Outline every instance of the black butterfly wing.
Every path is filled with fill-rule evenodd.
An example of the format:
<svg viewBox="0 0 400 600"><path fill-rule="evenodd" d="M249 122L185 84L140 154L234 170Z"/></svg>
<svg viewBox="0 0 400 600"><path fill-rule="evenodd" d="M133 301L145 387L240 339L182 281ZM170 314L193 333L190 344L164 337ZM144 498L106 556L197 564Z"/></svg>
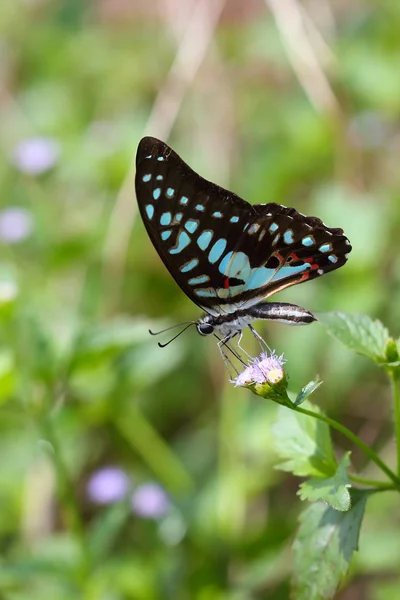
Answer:
<svg viewBox="0 0 400 600"><path fill-rule="evenodd" d="M319 218L303 216L294 209L271 203L263 205L251 205L236 195L200 177L166 144L154 138L146 137L140 142L137 153L136 192L140 211L149 236L168 270L189 298L205 310L215 315L248 307L285 288L343 266L352 247L341 229L327 228Z"/></svg>
<svg viewBox="0 0 400 600"><path fill-rule="evenodd" d="M216 294L211 298L202 297L196 293L200 288L211 287L217 291L224 283L224 279L218 269L217 248L222 256L222 243L216 247L215 243L227 237L226 248L235 244L239 228L236 221L241 222L248 219L249 204L234 194L206 180L193 171L171 148L161 141L150 137L146 137L141 140L137 151L135 187L139 209L148 234L165 265L181 288L191 300L206 310L219 302Z"/></svg>
<svg viewBox="0 0 400 600"><path fill-rule="evenodd" d="M350 243L340 228L328 228L318 217L306 217L292 208L271 203L264 205L256 205L252 207L257 216L245 229L247 236L242 247L238 246L229 258L225 257L220 266L220 271L229 276L241 277L246 282L241 286L229 291L228 296L240 309L247 308L288 287L317 277L343 266L347 260L351 247ZM245 252L243 257L243 247Z"/></svg>

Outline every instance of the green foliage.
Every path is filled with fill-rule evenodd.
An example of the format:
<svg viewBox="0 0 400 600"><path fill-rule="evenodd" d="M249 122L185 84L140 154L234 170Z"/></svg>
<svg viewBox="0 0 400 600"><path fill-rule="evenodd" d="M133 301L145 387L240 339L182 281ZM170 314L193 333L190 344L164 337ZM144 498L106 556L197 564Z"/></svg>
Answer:
<svg viewBox="0 0 400 600"><path fill-rule="evenodd" d="M277 420L272 429L276 450L280 458L286 461L278 465L279 470L289 471L298 476L305 476L330 477L335 473L337 466L333 451L329 428L326 423L313 419L284 407L279 407L277 414ZM319 409L307 401L302 405L308 408L312 407L315 412L319 413Z"/></svg>
<svg viewBox="0 0 400 600"><path fill-rule="evenodd" d="M302 388L299 394L298 394L294 403L297 406L301 405L312 393L314 393L322 383L322 381L318 380L318 378L314 381L312 381Z"/></svg>
<svg viewBox="0 0 400 600"><path fill-rule="evenodd" d="M348 475L347 470L350 465L349 454L348 452L337 466L337 470L333 476L328 478L315 478L308 480L300 485L299 494L301 500L308 500L313 502L322 500L328 504L333 508L340 511L349 511L351 504L350 494L348 489L351 485Z"/></svg>
<svg viewBox="0 0 400 600"><path fill-rule="evenodd" d="M345 346L378 362L386 360L386 345L389 335L387 328L378 320L373 320L366 315L348 315L344 313L334 312L335 313L318 314L318 319L327 329L329 333L341 341Z"/></svg>
<svg viewBox="0 0 400 600"><path fill-rule="evenodd" d="M330 90L326 97L312 75L308 90L275 19L265 4L228 3L214 31L211 16L184 37L191 14L182 0L171 13L171 3L109 2L0 1L1 75L0 145L1 149L0 270L0 597L6 600L75 599L114 600L288 598L293 579L293 600L330 597L343 581L357 541L368 493L356 488L373 490L363 524L362 544L350 571L355 592L377 600L395 595L400 553L394 518L398 505L400 451L387 421L394 414L396 440L400 440L400 335L400 259L397 251L400 222L398 148L400 14L397 0L372 4L330 3L329 13L304 6L306 37L325 71ZM337 272L283 292L277 300L295 302L313 311L340 311L317 315L324 327L287 328L273 323L263 335L272 349L285 354L290 401L284 407L230 386L214 344L190 331L163 350L147 332L200 316L196 307L186 300L157 257L138 217L130 169L139 139L146 132L166 139L198 172L255 203L278 202L318 216L331 227L342 227L354 246L346 266ZM89 491L94 477L108 468L124 475L128 483L120 498L103 502ZM39 140L53 144L56 151L46 168L21 163L20 144ZM166 510L146 516L136 508L149 483L166 496ZM20 238L4 219L8 209L19 211ZM293 559L291 553L299 504L303 511ZM387 409L389 393L383 378L390 378L395 410ZM250 337L242 342L252 356L259 352ZM198 50L210 33L203 58ZM374 451L375 438L385 462ZM102 483L110 493L115 482Z"/></svg>
<svg viewBox="0 0 400 600"><path fill-rule="evenodd" d="M358 549L359 534L366 504L368 493L355 490L352 494L352 508L346 512L340 512L320 502L313 503L301 514L299 531L294 544L294 569L293 594L296 600L330 600L334 595L340 582L346 574L354 551Z"/></svg>

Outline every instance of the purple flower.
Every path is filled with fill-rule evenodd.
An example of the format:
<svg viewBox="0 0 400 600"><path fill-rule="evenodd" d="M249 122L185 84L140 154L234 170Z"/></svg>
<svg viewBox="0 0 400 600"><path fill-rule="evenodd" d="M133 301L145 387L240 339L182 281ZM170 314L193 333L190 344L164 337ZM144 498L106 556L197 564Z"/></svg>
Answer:
<svg viewBox="0 0 400 600"><path fill-rule="evenodd" d="M30 212L23 208L17 207L9 207L0 212L0 240L7 243L17 243L27 238L30 234L33 228L33 220Z"/></svg>
<svg viewBox="0 0 400 600"><path fill-rule="evenodd" d="M278 384L284 379L285 373L283 366L286 361L283 356L283 353L279 358L273 350L270 356L263 352L249 364L249 366L244 369L244 371L237 376L234 382L236 386L247 386L253 384L262 384L266 383L271 384Z"/></svg>
<svg viewBox="0 0 400 600"><path fill-rule="evenodd" d="M54 166L58 159L60 154L60 147L58 142L52 138L42 137L37 137L24 140L17 145L14 149L12 157L13 163L20 171L29 175L39 175L45 172Z"/></svg>
<svg viewBox="0 0 400 600"><path fill-rule="evenodd" d="M91 501L97 504L110 504L123 499L127 493L129 485L129 479L125 472L119 468L114 466L110 466L99 469L91 475L87 483L87 494Z"/></svg>
<svg viewBox="0 0 400 600"><path fill-rule="evenodd" d="M276 356L274 350L269 357L266 353L260 353L260 358L256 358L254 362L254 366L259 369L263 376L265 380L270 384L276 384L280 382L285 376L285 372L283 366L286 362L283 353L280 357Z"/></svg>
<svg viewBox="0 0 400 600"><path fill-rule="evenodd" d="M168 511L170 507L170 502L164 490L156 483L149 482L141 485L135 490L132 496L132 510L141 517L158 519L164 516Z"/></svg>

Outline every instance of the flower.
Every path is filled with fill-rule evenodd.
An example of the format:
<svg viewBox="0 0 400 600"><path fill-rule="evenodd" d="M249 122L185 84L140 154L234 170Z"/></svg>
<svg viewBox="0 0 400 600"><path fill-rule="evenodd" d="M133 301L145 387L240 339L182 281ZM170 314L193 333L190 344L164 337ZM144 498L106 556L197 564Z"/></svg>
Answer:
<svg viewBox="0 0 400 600"><path fill-rule="evenodd" d="M124 471L118 467L112 466L108 466L95 471L90 477L87 483L87 493L92 502L99 504L111 504L123 499L127 494L129 483L128 477Z"/></svg>
<svg viewBox="0 0 400 600"><path fill-rule="evenodd" d="M39 175L45 172L54 166L58 159L60 154L60 147L58 142L52 138L44 137L28 138L20 143L14 148L12 159L15 166L22 172L29 175Z"/></svg>
<svg viewBox="0 0 400 600"><path fill-rule="evenodd" d="M9 207L0 212L0 240L11 244L20 242L27 238L30 234L33 228L33 221L31 213L25 209L20 207Z"/></svg>
<svg viewBox="0 0 400 600"><path fill-rule="evenodd" d="M276 384L280 382L285 376L285 372L283 366L286 362L283 353L280 357L276 356L274 350L269 357L266 353L260 353L260 358L256 358L254 362L257 367L261 372L264 376L267 382L271 384Z"/></svg>
<svg viewBox="0 0 400 600"><path fill-rule="evenodd" d="M170 507L170 502L164 490L156 483L152 482L148 482L137 487L133 494L131 503L133 511L140 516L146 518L152 518L157 519L163 517L168 511Z"/></svg>
<svg viewBox="0 0 400 600"><path fill-rule="evenodd" d="M286 361L282 355L278 357L273 350L269 356L263 351L258 358L253 359L243 372L239 374L233 382L235 386L248 387L257 394L270 399L287 404L289 400L286 393L287 385L286 373L283 367Z"/></svg>

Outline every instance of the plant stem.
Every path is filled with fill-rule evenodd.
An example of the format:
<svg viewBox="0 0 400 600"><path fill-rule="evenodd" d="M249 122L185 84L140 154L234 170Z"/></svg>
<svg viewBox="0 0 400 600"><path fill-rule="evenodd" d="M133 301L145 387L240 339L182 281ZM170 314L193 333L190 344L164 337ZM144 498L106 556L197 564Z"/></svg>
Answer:
<svg viewBox="0 0 400 600"><path fill-rule="evenodd" d="M51 444L53 451L48 453L52 460L56 476L56 482L58 490L58 497L66 519L68 527L79 544L81 551L81 561L79 575L80 580L83 586L87 580L90 569L90 556L83 523L80 514L79 507L69 475L65 464L62 458L60 449L56 435L54 433L50 416L43 414L40 420L41 429L45 439Z"/></svg>
<svg viewBox="0 0 400 600"><path fill-rule="evenodd" d="M305 414L320 420L326 423L333 428L340 432L354 443L392 480L397 488L400 484L400 478L380 459L378 455L357 436L350 430L336 421L324 415L293 405L292 410Z"/></svg>
<svg viewBox="0 0 400 600"><path fill-rule="evenodd" d="M389 484L379 481L366 478L350 473L349 476L350 480L354 482L369 486L372 488L383 490L389 490L400 491L400 485Z"/></svg>
<svg viewBox="0 0 400 600"><path fill-rule="evenodd" d="M392 386L394 406L395 424L396 445L397 449L397 473L400 478L400 397L398 381L396 376L392 371L389 374Z"/></svg>

